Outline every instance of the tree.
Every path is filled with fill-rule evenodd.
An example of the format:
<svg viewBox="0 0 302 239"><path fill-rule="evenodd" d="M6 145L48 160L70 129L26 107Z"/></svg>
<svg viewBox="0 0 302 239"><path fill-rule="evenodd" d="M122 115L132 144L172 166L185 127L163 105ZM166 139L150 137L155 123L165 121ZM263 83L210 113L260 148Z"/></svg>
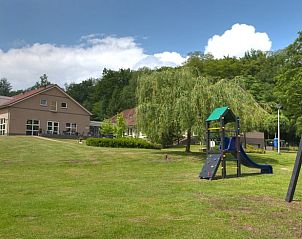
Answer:
<svg viewBox="0 0 302 239"><path fill-rule="evenodd" d="M269 135L273 135L277 133L278 123L278 118L276 114L271 114L273 115L270 115L265 119L264 124L265 129L268 131ZM280 114L280 128L281 132L286 132L290 125L290 122L288 118L282 114Z"/></svg>
<svg viewBox="0 0 302 239"><path fill-rule="evenodd" d="M66 92L78 102L84 106L84 107L90 111L93 111L94 103L95 86L98 80L93 78L92 78L85 80L80 83L77 83L65 84L65 88Z"/></svg>
<svg viewBox="0 0 302 239"><path fill-rule="evenodd" d="M100 129L100 133L104 135L113 134L114 130L114 126L113 125L109 119L105 119L104 121L103 119Z"/></svg>
<svg viewBox="0 0 302 239"><path fill-rule="evenodd" d="M277 84L274 90L275 95L277 98L279 104L280 102L283 106L283 113L291 120L292 125L296 126L297 132L292 132L293 134L288 138L293 138L293 136L300 132L301 124L301 120L300 118L302 114L301 101L302 103L302 32L299 32L299 35L292 45L291 43L283 52L283 62L280 66L279 72L275 79Z"/></svg>
<svg viewBox="0 0 302 239"><path fill-rule="evenodd" d="M52 82L48 81L48 76L46 74L42 74L44 75L40 76L40 81L37 81L35 84L35 85L28 89L31 90L37 89L43 87L44 87L51 84L51 83Z"/></svg>
<svg viewBox="0 0 302 239"><path fill-rule="evenodd" d="M3 96L10 96L10 93L12 89L12 87L9 81L5 78L1 78L0 81L0 95Z"/></svg>
<svg viewBox="0 0 302 239"><path fill-rule="evenodd" d="M116 119L116 124L114 126L114 135L118 138L120 138L124 136L124 132L126 128L126 123L124 118L122 114L117 114Z"/></svg>
<svg viewBox="0 0 302 239"><path fill-rule="evenodd" d="M139 128L153 141L162 143L163 146L167 146L163 140L166 135L178 135L186 132L188 141L186 148L187 153L190 149L190 138L192 132L198 133L199 137L202 138L205 128L205 119L214 108L228 105L241 119L241 124L243 129L253 129L261 126L267 113L254 99L253 96L240 87L238 79L232 80L221 80L215 83L208 77L196 77L191 68L180 68L176 69L169 69L143 76L139 79L139 83L137 91L138 103L137 119Z"/></svg>
<svg viewBox="0 0 302 239"><path fill-rule="evenodd" d="M135 100L136 80L138 73L133 72L129 69L121 69L118 71L104 69L102 78L96 82L93 101L94 101L93 108L93 113L101 120L105 118L111 117L117 113L125 109L134 107L136 102Z"/></svg>
<svg viewBox="0 0 302 239"><path fill-rule="evenodd" d="M102 121L101 127L100 129L100 133L105 135L112 134L116 137L119 138L123 137L124 136L124 132L126 128L126 123L124 118L122 114L120 114L120 113L116 115L116 122L117 123L113 124L110 119L106 119Z"/></svg>
<svg viewBox="0 0 302 239"><path fill-rule="evenodd" d="M157 143L161 143L163 147L166 147L172 143L174 136L178 136L181 132L178 120L175 114L176 92L175 87L178 83L178 78L175 74L174 69L164 69L166 70L154 71L150 74L142 74L138 81L137 96L138 105L137 110L137 116L138 128L142 131L147 134L150 140Z"/></svg>

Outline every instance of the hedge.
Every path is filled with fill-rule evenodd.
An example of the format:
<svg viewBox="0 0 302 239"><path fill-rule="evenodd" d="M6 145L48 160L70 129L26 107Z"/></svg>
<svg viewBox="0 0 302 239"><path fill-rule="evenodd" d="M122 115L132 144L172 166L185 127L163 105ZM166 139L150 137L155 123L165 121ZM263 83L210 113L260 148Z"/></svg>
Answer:
<svg viewBox="0 0 302 239"><path fill-rule="evenodd" d="M265 154L265 150L261 148L254 148L254 146L247 144L246 147L245 152L248 153L254 153Z"/></svg>
<svg viewBox="0 0 302 239"><path fill-rule="evenodd" d="M85 143L89 146L102 147L112 147L131 148L136 148L155 149L160 149L161 147L160 145L151 143L147 141L142 139L132 138L87 138Z"/></svg>

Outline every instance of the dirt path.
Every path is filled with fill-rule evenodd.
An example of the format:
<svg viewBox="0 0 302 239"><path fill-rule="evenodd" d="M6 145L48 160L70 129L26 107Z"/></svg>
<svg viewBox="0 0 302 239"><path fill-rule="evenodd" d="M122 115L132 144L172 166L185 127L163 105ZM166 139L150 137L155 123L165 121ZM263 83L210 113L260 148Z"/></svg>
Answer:
<svg viewBox="0 0 302 239"><path fill-rule="evenodd" d="M75 145L75 142L71 142L62 140L59 140L51 138L44 137L38 136L33 136L36 138L44 140L56 142L68 144Z"/></svg>

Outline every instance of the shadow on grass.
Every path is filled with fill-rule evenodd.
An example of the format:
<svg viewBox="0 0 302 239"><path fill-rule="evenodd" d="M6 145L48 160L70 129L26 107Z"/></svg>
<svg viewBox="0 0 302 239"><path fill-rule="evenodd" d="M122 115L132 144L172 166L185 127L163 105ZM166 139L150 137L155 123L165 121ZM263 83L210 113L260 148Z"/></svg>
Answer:
<svg viewBox="0 0 302 239"><path fill-rule="evenodd" d="M165 149L154 153L156 154L165 156L166 154L169 158L169 155L172 156L189 157L191 157L195 159L203 161L207 158L207 154L204 152L188 152L190 153L185 152L185 150L183 146L181 147L176 147ZM258 164L262 164L279 165L281 162L274 157L274 155L262 154L259 155L255 154L247 154L250 158L253 161ZM230 154L227 154L227 159L231 160L235 158Z"/></svg>
<svg viewBox="0 0 302 239"><path fill-rule="evenodd" d="M255 155L256 154L252 155L249 155L249 154L247 155L251 158L250 159L259 164L279 164L279 161L273 157L265 155L265 157L261 156L260 157Z"/></svg>
<svg viewBox="0 0 302 239"><path fill-rule="evenodd" d="M159 154L165 156L163 155L180 156L184 157L189 156L200 160L201 159L205 160L206 158L206 153L200 152L190 152L188 153L184 151L165 150L163 151L153 153L155 154Z"/></svg>
<svg viewBox="0 0 302 239"><path fill-rule="evenodd" d="M234 174L227 175L227 177L223 179L222 176L215 176L214 179L211 180L221 180L230 179L237 178L245 177L254 176L258 176L262 174L259 172L260 173L254 172L251 173L242 173L240 177L238 177L236 176L238 175Z"/></svg>

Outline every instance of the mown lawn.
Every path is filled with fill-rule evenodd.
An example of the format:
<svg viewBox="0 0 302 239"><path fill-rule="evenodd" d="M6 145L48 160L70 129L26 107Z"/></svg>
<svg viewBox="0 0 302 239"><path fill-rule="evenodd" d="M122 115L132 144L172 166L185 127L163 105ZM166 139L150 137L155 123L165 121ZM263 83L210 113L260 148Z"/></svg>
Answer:
<svg viewBox="0 0 302 239"><path fill-rule="evenodd" d="M243 167L244 176L240 178L232 177L210 181L198 179L198 174L204 161L205 155L196 151L189 155L182 153L183 149L153 150L101 148L90 147L70 141L55 142L29 137L0 137L0 238L8 239L13 238L302 238L302 187L298 184L294 202L289 204L284 201L295 157L294 153L284 153L280 155L269 153L263 155L249 154L255 161L273 164L274 175L251 174L259 171ZM235 173L235 165L228 164L228 172ZM164 159L167 153L169 160Z"/></svg>

